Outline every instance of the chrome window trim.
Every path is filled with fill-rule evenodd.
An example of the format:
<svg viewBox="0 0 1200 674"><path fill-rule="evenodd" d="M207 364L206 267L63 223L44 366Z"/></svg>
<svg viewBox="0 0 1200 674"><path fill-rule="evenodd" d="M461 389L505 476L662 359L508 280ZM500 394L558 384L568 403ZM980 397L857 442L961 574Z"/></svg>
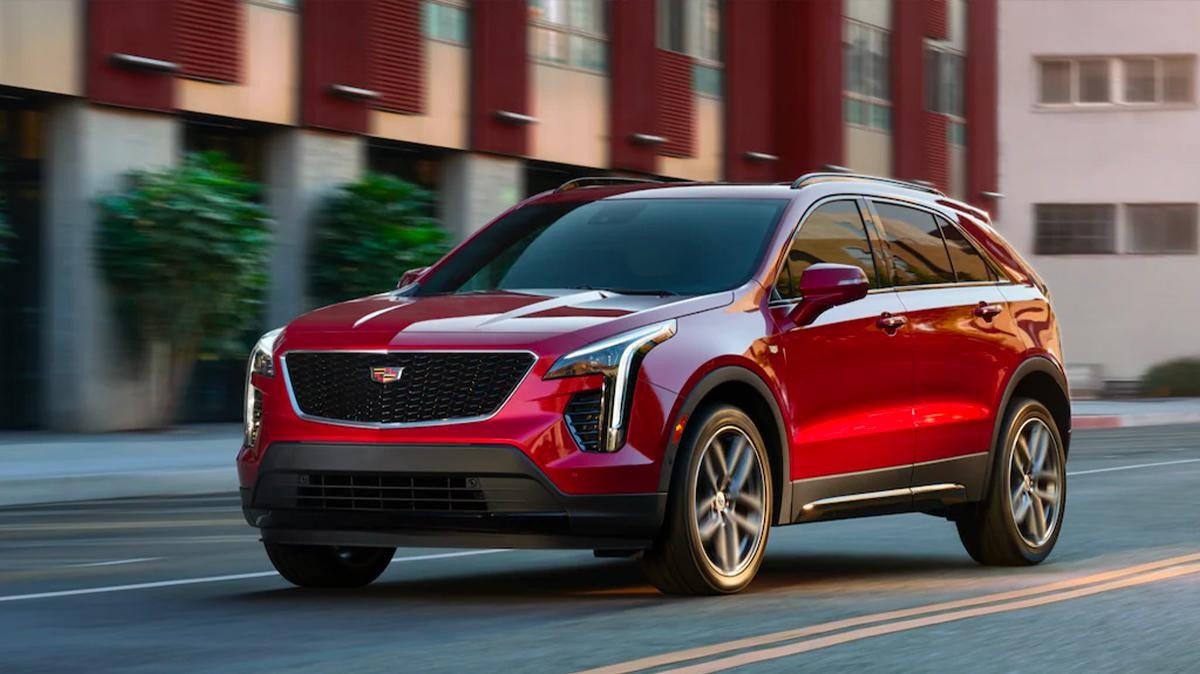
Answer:
<svg viewBox="0 0 1200 674"><path fill-rule="evenodd" d="M535 352L525 349L298 349L286 351L279 356L284 382L293 411L301 419L318 423L346 427L372 429L391 429L416 428L474 423L488 420L499 414L511 400L537 364L540 358ZM299 407L293 388L287 363L287 356L294 353L343 353L389 355L400 354L443 353L498 354L521 353L531 355L534 359L524 373L520 376L509 395L489 414L470 417L462 417L416 422L383 423L379 422L358 422L329 418L306 414Z"/></svg>

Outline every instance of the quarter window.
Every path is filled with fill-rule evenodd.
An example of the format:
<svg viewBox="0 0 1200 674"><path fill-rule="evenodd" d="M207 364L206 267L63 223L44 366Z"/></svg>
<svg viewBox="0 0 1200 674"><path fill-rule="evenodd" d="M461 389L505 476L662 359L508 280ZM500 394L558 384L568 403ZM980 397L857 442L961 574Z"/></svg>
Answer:
<svg viewBox="0 0 1200 674"><path fill-rule="evenodd" d="M944 238L956 278L958 283L994 281L995 277L982 256L958 228L945 219L938 216L937 220Z"/></svg>
<svg viewBox="0 0 1200 674"><path fill-rule="evenodd" d="M875 207L882 220L894 263L895 271L894 283L898 286L909 286L930 284L953 283L955 278L946 247L934 216L928 212L893 204L875 202Z"/></svg>
<svg viewBox="0 0 1200 674"><path fill-rule="evenodd" d="M776 283L776 291L782 299L793 299L799 295L798 289L800 277L804 270L816 263L833 263L857 266L863 270L873 288L879 286L874 257L863 219L856 201L845 200L827 203L819 207L808 216L794 238Z"/></svg>

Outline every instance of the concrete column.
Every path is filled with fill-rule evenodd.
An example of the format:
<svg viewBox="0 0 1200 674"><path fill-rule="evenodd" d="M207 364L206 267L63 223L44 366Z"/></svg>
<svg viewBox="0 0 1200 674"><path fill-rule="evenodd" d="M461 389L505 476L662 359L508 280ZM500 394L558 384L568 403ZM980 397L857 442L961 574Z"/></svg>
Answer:
<svg viewBox="0 0 1200 674"><path fill-rule="evenodd" d="M176 118L165 115L94 106L78 99L55 103L48 111L48 145L45 188L43 285L45 312L43 318L43 407L46 425L52 429L76 431L104 431L143 427L151 417L145 400L155 394L144 362L136 362L121 352L109 298L93 256L97 196L124 188L124 177L130 170L168 167L180 158L181 126Z"/></svg>
<svg viewBox="0 0 1200 674"><path fill-rule="evenodd" d="M439 215L443 226L449 233L454 242L460 241L479 229L503 211L519 201L525 194L525 178L524 163L521 159L463 152L450 154L443 160L440 198L441 208Z"/></svg>
<svg viewBox="0 0 1200 674"><path fill-rule="evenodd" d="M266 316L267 326L272 328L284 325L297 315L312 308L307 298L308 256L314 214L325 197L337 186L359 179L365 167L365 141L363 137L299 128L289 128L278 131L268 140L266 170L266 198L275 222L270 268L271 276Z"/></svg>

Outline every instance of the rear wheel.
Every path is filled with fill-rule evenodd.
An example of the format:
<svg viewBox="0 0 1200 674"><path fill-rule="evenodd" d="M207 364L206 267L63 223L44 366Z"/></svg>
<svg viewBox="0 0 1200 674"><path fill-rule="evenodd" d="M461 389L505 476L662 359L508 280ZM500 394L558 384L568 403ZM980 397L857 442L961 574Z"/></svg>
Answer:
<svg viewBox="0 0 1200 674"><path fill-rule="evenodd" d="M720 405L696 414L680 446L663 529L652 547L642 558L642 566L649 579L663 592L673 594L717 594L737 592L749 584L756 574L763 558L772 514L772 489L768 459L763 440L752 420L740 409Z"/></svg>
<svg viewBox="0 0 1200 674"><path fill-rule="evenodd" d="M347 547L337 546L293 545L264 543L268 557L280 575L294 585L313 588L354 588L370 584L386 569L395 552L394 548Z"/></svg>
<svg viewBox="0 0 1200 674"><path fill-rule="evenodd" d="M990 484L984 501L960 513L956 523L960 537L968 553L978 562L989 565L1014 566L1038 564L1049 555L1059 537L1066 500L1065 456L1061 435L1049 410L1039 402L1031 399L1018 399L1010 405L999 441L1003 443L994 453Z"/></svg>

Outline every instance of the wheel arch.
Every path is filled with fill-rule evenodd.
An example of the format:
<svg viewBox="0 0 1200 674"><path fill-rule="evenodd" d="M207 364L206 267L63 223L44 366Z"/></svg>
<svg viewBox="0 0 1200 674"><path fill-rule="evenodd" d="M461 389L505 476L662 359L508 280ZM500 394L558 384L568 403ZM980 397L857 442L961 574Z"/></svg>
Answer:
<svg viewBox="0 0 1200 674"><path fill-rule="evenodd" d="M766 442L774 488L775 523L785 523L784 513L790 513L791 506L790 471L790 454L787 427L779 404L769 385L758 375L746 368L735 365L726 365L709 372L691 387L672 419L670 429L680 428L680 432L672 432L664 454L661 470L659 489L666 492L669 488L679 446L683 436L682 431L695 411L705 404L728 404L743 410L755 423Z"/></svg>
<svg viewBox="0 0 1200 674"><path fill-rule="evenodd" d="M1051 359L1041 355L1028 358L1018 366L1010 377L997 407L984 485L990 485L995 462L995 456L1009 405L1016 398L1025 397L1037 400L1047 407L1054 419L1063 442L1064 455L1069 452L1071 432L1071 420L1069 387L1065 374Z"/></svg>

